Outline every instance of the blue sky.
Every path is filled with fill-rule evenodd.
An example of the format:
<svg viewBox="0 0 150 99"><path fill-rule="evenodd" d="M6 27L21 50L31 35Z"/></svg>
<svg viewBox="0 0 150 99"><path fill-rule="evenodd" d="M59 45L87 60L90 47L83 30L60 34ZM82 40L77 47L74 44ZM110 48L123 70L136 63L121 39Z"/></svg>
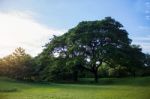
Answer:
<svg viewBox="0 0 150 99"><path fill-rule="evenodd" d="M5 46L1 46L2 51L0 52L0 56L4 56L4 52L6 56L6 54L13 49L18 46L22 46L27 49L28 52L34 56L41 51L42 51L42 47L40 46L44 45L53 34L58 35L62 34L69 29L77 25L80 21L87 20L98 20L102 19L107 16L110 16L114 18L123 24L125 28L128 32L131 39L133 39L133 43L135 44L139 44L143 48L143 52L148 53L150 53L150 0L0 0L0 10L1 20L7 20L13 17L14 18L9 21L15 23L9 27L13 27L14 33L16 33L16 35L20 33L25 33L19 36L23 35L27 38L23 38L20 40L14 41L15 37L9 42L15 42L12 44L6 44ZM17 30L17 25L20 24L24 24L22 23L26 22L28 23L23 25L19 25L21 30ZM32 32L36 32L37 35L33 34L33 35L37 37L32 38L31 36ZM35 25L30 26L30 27L29 31L27 28L29 26L30 22ZM3 24L9 25L9 22L0 23L3 27ZM5 30L2 31L2 33L0 29L0 35L4 35ZM7 34L11 34L12 35L11 31L7 31ZM24 35L27 31L29 35ZM29 38L34 39L28 41L28 37ZM38 31L37 31L36 28L42 29ZM18 19L22 21L13 21ZM33 43L37 43L38 40L39 44L40 45ZM18 24L14 24L18 22L20 22ZM5 45L3 44L0 43L0 45ZM50 32L46 34L45 32ZM0 42L4 42L5 41L0 41ZM34 50L38 49L38 51ZM17 42L18 44L14 43ZM31 27L33 26L34 28ZM34 45L35 47L32 46Z"/></svg>

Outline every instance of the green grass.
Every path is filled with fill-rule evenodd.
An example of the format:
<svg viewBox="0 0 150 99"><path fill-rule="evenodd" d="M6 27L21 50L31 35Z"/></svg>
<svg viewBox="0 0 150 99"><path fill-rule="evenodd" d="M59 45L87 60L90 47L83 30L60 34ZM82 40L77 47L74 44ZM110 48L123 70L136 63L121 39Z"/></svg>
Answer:
<svg viewBox="0 0 150 99"><path fill-rule="evenodd" d="M21 82L5 78L0 78L0 99L150 99L150 77L145 77L143 78L124 78L116 79L118 78L104 79L100 79L99 83L97 84L91 83L90 79L81 79L81 82L74 84L76 83L71 83L69 84L65 83L61 84L51 83L43 84L33 83ZM88 84L87 82L88 80Z"/></svg>

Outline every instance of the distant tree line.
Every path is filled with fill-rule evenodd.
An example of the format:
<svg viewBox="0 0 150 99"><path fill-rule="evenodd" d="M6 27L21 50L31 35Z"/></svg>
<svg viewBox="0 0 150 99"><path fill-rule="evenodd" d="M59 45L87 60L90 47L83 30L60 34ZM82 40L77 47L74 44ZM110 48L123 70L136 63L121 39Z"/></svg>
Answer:
<svg viewBox="0 0 150 99"><path fill-rule="evenodd" d="M145 76L150 76L150 54L144 54L140 46L131 44L132 40L128 36L128 32L124 29L123 25L114 19L110 17L106 17L106 18L102 20L92 21L84 21L80 22L77 26L71 29L66 33L60 36L54 36L45 46L43 51L37 56L33 58L29 55L25 53L25 51L21 48L16 49L14 53L1 59L0 62L0 75L11 77L17 79L25 80L44 81L76 81L80 78L90 77L95 78L95 82L98 82L98 77L112 77Z"/></svg>
<svg viewBox="0 0 150 99"><path fill-rule="evenodd" d="M16 48L14 52L11 54L1 59L0 60L0 74L1 76L5 76L16 79L21 80L31 80L31 76L34 70L33 69L32 57L28 54L26 54L24 49L20 47L18 48Z"/></svg>

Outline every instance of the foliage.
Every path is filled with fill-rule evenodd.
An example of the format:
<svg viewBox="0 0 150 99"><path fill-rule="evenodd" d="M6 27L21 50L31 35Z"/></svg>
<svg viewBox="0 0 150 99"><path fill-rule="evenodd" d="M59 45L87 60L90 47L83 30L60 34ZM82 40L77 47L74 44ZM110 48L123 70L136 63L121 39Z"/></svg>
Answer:
<svg viewBox="0 0 150 99"><path fill-rule="evenodd" d="M145 65L146 67L150 67L150 54L145 54Z"/></svg>
<svg viewBox="0 0 150 99"><path fill-rule="evenodd" d="M61 74L60 72L64 73L70 71L69 75L73 75L70 77L75 79L73 80L77 80L79 74L82 70L86 70L94 74L95 81L97 82L98 80L98 70L102 65L103 64L107 64L108 67L114 68L118 66L122 66L128 68L129 71L134 72L136 68L143 66L143 58L144 56L139 47L135 45L131 45L131 39L128 38L128 32L124 29L122 24L115 20L110 17L106 17L106 18L102 20L92 21L85 21L81 22L75 27L69 30L68 32L61 36L54 36L48 44L46 44L45 48L41 54L40 53L39 57L44 56L40 61L42 63L41 66L44 69L43 74L50 73L49 77L50 76L56 75L60 73ZM68 71L59 71L59 73L56 69L60 70L64 68ZM56 71L58 72L53 72L52 70ZM63 79L66 76L62 76ZM46 68L46 72L45 71Z"/></svg>
<svg viewBox="0 0 150 99"><path fill-rule="evenodd" d="M145 67L142 71L142 76L150 76L150 54L145 54L145 59L144 63Z"/></svg>
<svg viewBox="0 0 150 99"><path fill-rule="evenodd" d="M31 79L31 75L33 70L32 69L32 57L28 54L26 54L24 49L20 47L16 49L15 50L12 54L11 54L5 57L0 60L0 69L1 75L6 76L13 78L22 80L26 80Z"/></svg>

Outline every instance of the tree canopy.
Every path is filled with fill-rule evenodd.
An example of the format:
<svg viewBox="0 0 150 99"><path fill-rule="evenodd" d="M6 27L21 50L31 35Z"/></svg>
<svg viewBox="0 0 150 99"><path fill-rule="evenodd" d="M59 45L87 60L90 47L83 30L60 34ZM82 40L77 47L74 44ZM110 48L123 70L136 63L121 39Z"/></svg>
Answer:
<svg viewBox="0 0 150 99"><path fill-rule="evenodd" d="M43 61L47 60L46 64L48 65L46 66L44 61L43 64L46 67L54 67L55 62L55 66L60 66L68 68L71 68L67 70L73 71L72 72L76 80L78 76L78 72L82 71L83 69L89 71L94 74L95 82L99 81L98 80L98 70L104 63L110 66L114 67L119 65L122 66L127 67L131 69L131 67L137 67L133 65L138 63L135 62L139 62L138 65L142 66L142 61L140 61L143 54L141 51L141 49L130 44L132 40L128 37L128 32L124 29L123 25L114 19L110 17L106 17L106 18L102 20L90 21L85 21L81 22L75 27L69 30L68 32L61 36L54 36L50 41L45 47L44 51L42 52L40 56L43 56ZM56 59L60 61L54 62L54 59ZM139 58L135 58L139 56L142 56Z"/></svg>

